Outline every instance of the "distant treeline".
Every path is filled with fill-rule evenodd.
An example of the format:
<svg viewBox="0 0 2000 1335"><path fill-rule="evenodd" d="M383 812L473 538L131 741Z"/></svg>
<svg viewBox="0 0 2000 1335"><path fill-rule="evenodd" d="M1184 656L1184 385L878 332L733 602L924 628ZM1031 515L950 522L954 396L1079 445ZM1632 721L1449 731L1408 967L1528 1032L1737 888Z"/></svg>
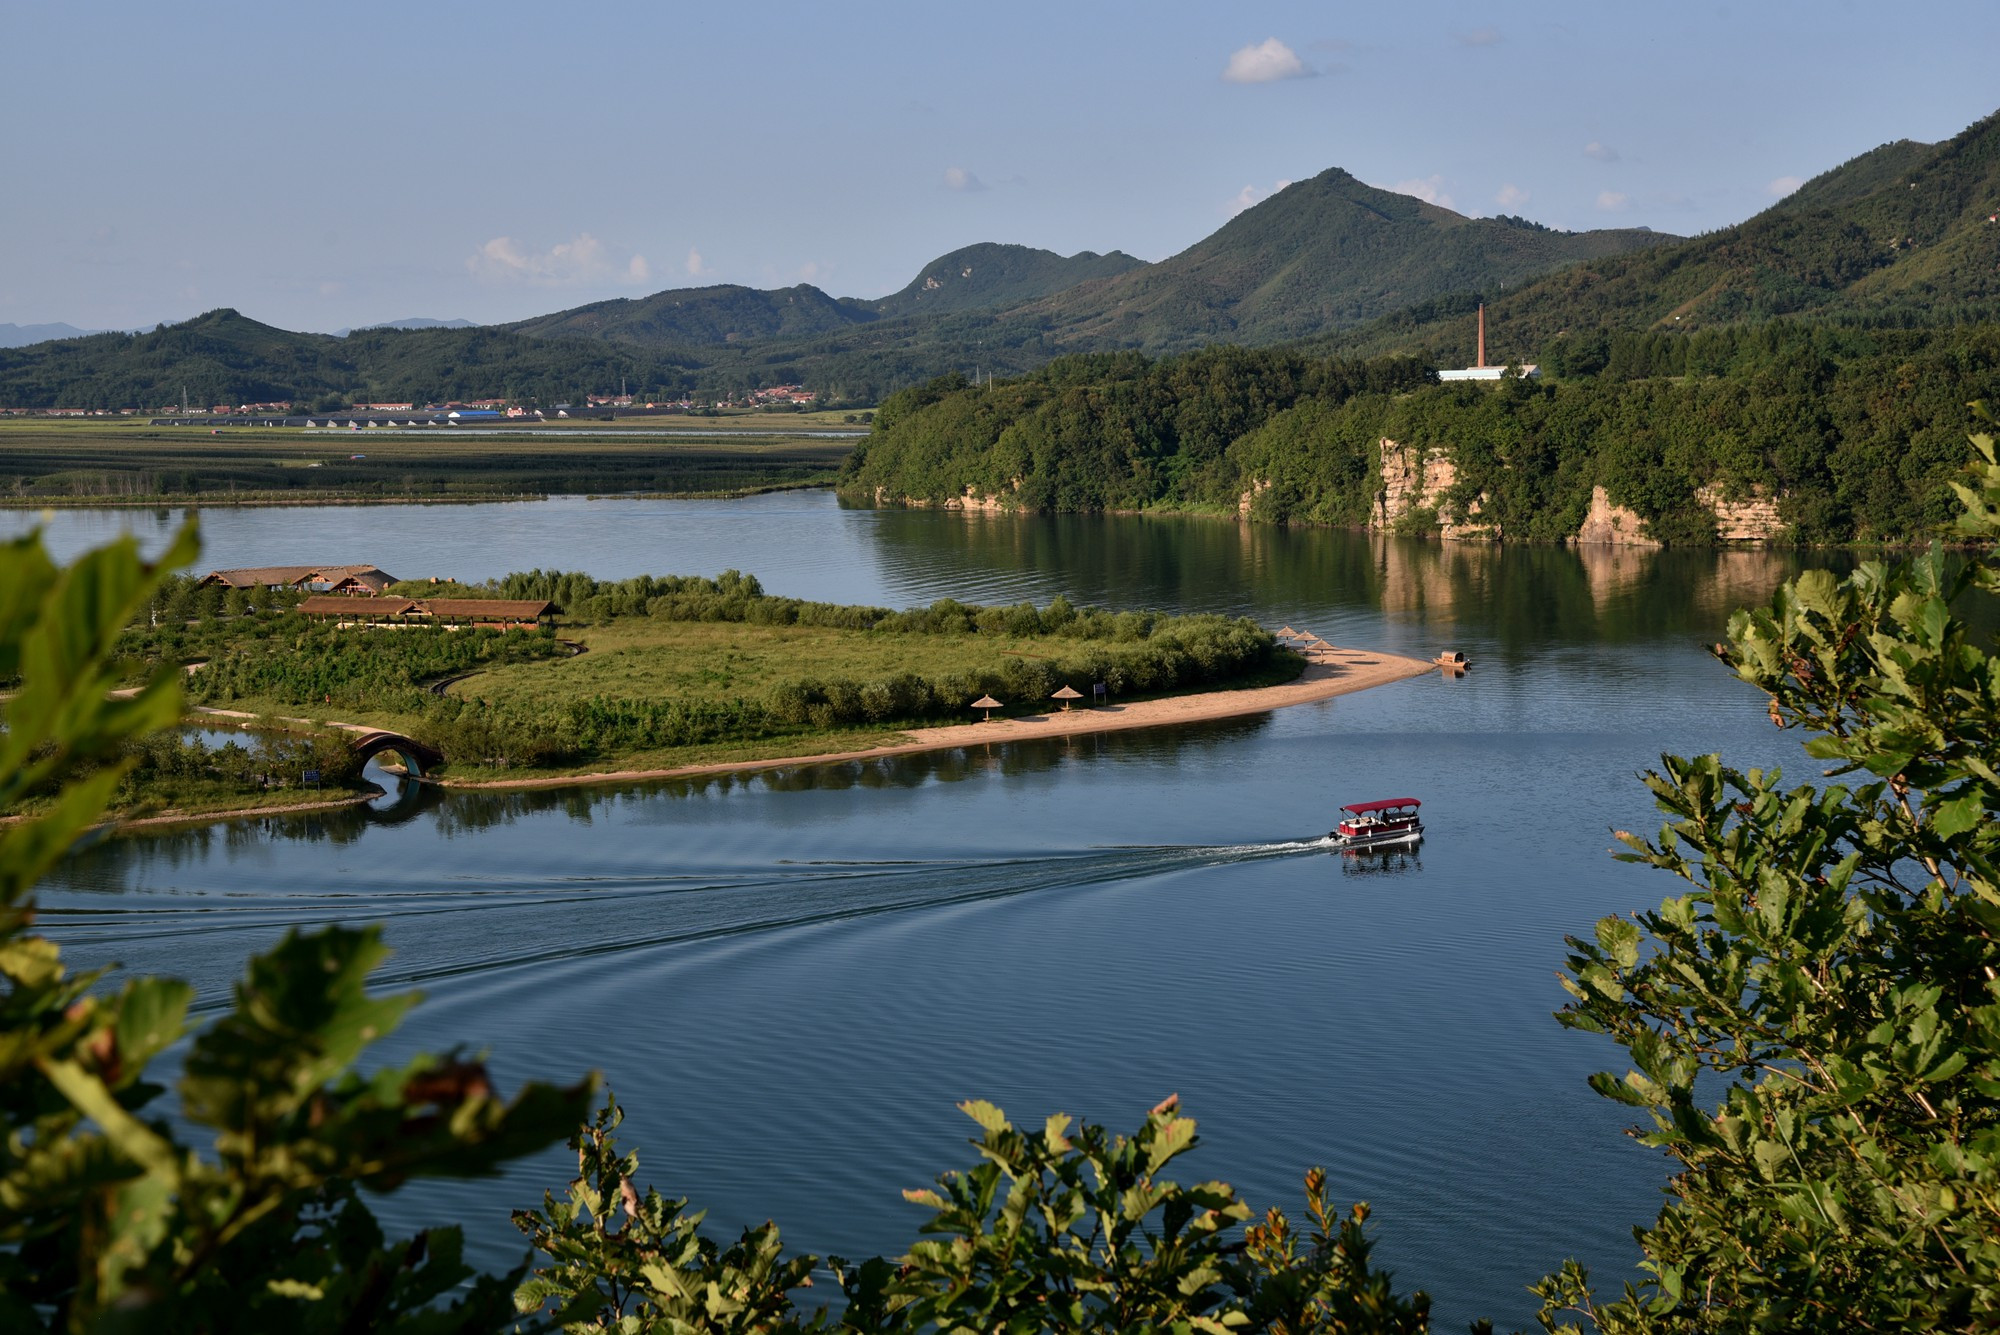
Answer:
<svg viewBox="0 0 2000 1335"><path fill-rule="evenodd" d="M1652 537L1683 545L1714 541L1714 515L1695 495L1704 486L1727 498L1773 496L1792 537L1805 543L1925 538L1956 512L1948 481L1962 462L1968 403L2000 390L2000 325L1928 331L1771 323L1695 334L1591 334L1565 340L1544 381L1436 385L1412 363L1317 360L1286 352L1219 349L1154 362L1132 355L1063 359L1032 375L986 388L947 378L891 397L841 476L848 499L942 503L970 492L1026 509L1082 512L1149 508L1234 511L1246 500L1253 520L1357 526L1370 522L1381 486L1381 441L1444 452L1457 476L1442 505L1463 517L1471 506L1506 539L1557 541L1576 533L1596 485L1646 519Z"/></svg>

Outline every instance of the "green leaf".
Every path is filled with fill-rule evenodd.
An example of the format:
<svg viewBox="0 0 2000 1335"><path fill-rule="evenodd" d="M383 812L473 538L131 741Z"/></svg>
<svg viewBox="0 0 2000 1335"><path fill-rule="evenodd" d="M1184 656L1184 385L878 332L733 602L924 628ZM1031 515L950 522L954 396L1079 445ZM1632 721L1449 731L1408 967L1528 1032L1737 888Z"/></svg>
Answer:
<svg viewBox="0 0 2000 1335"><path fill-rule="evenodd" d="M1975 787L1937 805L1931 813L1932 828L1940 836L1947 839L1954 838L1982 825L1990 819L1984 791Z"/></svg>

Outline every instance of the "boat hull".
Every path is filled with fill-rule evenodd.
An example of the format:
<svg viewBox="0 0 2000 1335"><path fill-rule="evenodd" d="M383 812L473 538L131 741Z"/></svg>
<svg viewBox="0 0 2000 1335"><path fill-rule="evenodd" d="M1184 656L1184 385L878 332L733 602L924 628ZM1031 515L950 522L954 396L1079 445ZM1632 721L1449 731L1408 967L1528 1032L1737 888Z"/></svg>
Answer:
<svg viewBox="0 0 2000 1335"><path fill-rule="evenodd" d="M1342 850L1374 848L1386 848L1413 845L1421 840L1424 832L1421 824L1402 829L1346 835L1337 830L1329 833L1328 840L1331 847Z"/></svg>

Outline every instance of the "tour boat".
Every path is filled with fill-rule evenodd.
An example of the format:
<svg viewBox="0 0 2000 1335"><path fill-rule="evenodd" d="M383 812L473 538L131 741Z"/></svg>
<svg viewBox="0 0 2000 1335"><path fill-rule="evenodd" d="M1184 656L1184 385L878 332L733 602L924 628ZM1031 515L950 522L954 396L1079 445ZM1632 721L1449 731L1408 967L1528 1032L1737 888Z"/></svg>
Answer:
<svg viewBox="0 0 2000 1335"><path fill-rule="evenodd" d="M1349 815L1329 834L1329 841L1336 848L1345 849L1387 847L1416 844L1422 837L1424 828L1416 812L1421 803L1416 798L1396 798L1353 804L1341 808Z"/></svg>

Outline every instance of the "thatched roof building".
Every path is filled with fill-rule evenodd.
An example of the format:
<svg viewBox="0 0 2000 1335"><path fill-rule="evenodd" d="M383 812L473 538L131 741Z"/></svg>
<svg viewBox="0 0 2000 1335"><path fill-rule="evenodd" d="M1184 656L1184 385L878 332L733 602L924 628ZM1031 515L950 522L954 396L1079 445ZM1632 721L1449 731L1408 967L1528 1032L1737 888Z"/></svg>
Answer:
<svg viewBox="0 0 2000 1335"><path fill-rule="evenodd" d="M326 565L322 566L277 566L222 569L209 572L200 582L231 588L297 589L310 592L368 596L376 595L397 581L386 572L372 565Z"/></svg>

